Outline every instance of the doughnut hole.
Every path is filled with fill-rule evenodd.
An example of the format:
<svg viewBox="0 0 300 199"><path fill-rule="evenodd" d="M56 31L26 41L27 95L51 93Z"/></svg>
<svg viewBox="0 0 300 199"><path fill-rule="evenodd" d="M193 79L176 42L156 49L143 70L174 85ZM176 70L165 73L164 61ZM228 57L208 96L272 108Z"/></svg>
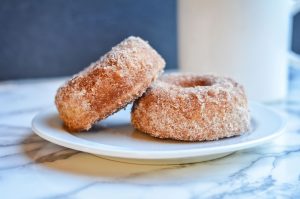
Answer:
<svg viewBox="0 0 300 199"><path fill-rule="evenodd" d="M194 79L196 80L191 79L193 80L179 82L179 84L178 85L185 88L191 87L202 86L212 86L212 84L213 84L211 80L207 79Z"/></svg>

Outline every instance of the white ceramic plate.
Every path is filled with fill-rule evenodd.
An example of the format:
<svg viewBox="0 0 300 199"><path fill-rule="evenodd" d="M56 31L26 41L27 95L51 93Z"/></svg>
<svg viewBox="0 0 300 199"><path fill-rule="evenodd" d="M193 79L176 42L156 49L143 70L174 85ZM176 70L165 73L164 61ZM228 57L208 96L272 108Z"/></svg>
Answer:
<svg viewBox="0 0 300 199"><path fill-rule="evenodd" d="M43 138L53 143L69 148L97 155L106 158L120 161L144 164L178 164L205 161L219 158L239 150L256 146L266 142L280 135L284 131L285 122L279 114L264 106L256 103L250 103L250 110L252 118L251 124L252 128L251 132L243 135L230 138L222 139L217 141L201 142L184 142L169 140L163 140L149 136L134 129L130 123L130 106L126 110L122 110L97 124L91 131L75 134L71 134L64 130L62 122L59 118L55 107L41 112L32 120L32 128L34 132Z"/></svg>

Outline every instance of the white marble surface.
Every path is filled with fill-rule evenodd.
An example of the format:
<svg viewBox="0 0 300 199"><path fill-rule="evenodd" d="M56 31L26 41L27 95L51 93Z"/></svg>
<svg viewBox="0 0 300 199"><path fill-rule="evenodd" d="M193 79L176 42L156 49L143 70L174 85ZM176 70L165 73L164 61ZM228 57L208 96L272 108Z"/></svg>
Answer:
<svg viewBox="0 0 300 199"><path fill-rule="evenodd" d="M115 162L61 147L45 141L34 134L31 129L31 120L36 113L53 105L53 97L57 87L62 83L64 79L47 79L0 82L0 198L93 198L168 198L255 198L300 198L300 73L295 71L290 76L290 89L288 98L282 102L269 105L286 113L288 120L288 128L284 135L266 145L238 152L234 154L221 159L196 164L160 166L138 165Z"/></svg>

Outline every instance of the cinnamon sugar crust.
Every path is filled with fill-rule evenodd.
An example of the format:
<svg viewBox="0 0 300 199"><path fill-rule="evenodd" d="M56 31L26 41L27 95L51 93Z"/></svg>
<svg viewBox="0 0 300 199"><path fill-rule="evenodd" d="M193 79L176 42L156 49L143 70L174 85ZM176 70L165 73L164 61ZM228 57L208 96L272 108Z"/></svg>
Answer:
<svg viewBox="0 0 300 199"><path fill-rule="evenodd" d="M166 138L185 141L200 141L217 140L221 138L229 137L242 134L248 131L250 127L250 118L247 99L243 87L232 79L223 77L218 77L210 75L202 75L180 74L175 73L163 76L152 85L143 96L134 103L131 115L131 121L135 128L152 136L160 138Z"/></svg>
<svg viewBox="0 0 300 199"><path fill-rule="evenodd" d="M140 38L131 36L116 46L97 61L93 63L58 89L55 99L55 103L60 116L68 130L75 132L90 129L94 123L107 117L118 110L142 95L150 85L159 75L163 70L165 63L164 59L146 42Z"/></svg>

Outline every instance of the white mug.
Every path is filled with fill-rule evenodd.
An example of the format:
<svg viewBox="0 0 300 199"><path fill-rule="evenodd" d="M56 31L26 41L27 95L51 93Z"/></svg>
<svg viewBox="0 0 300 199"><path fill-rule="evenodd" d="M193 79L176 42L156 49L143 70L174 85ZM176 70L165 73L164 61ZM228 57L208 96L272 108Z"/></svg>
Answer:
<svg viewBox="0 0 300 199"><path fill-rule="evenodd" d="M290 43L290 31L291 17L299 7L292 6L297 1L281 0L179 0L178 3L179 64L180 70L185 72L206 73L232 77L239 82L244 85L247 94L250 99L265 102L280 100L285 98L287 90L288 51ZM295 61L299 61L299 57L294 54L289 56Z"/></svg>

